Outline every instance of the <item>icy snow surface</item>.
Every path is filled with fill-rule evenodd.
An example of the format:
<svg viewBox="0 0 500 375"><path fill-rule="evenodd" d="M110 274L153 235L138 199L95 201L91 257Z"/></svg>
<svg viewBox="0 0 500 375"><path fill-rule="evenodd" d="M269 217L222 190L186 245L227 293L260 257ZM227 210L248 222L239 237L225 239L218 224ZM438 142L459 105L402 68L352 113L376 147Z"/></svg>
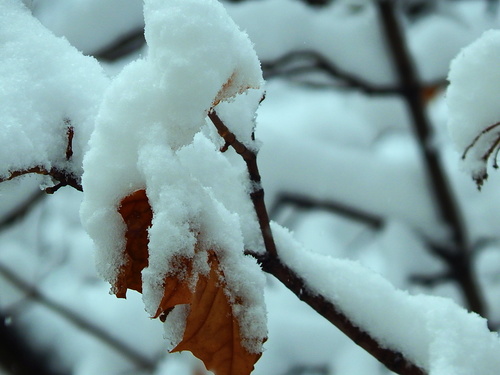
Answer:
<svg viewBox="0 0 500 375"><path fill-rule="evenodd" d="M64 39L56 37L36 20L19 0L5 0L0 2L0 70L0 115L2 122L0 157L2 164L0 168L0 177L4 177L11 171L25 169L37 165L49 169L55 166L80 176L82 158L94 124L94 118L104 90L109 83L96 59L82 55ZM69 120L76 130L73 142L73 154L71 163L66 162L67 134L67 125L64 120Z"/></svg>
<svg viewBox="0 0 500 375"><path fill-rule="evenodd" d="M449 299L423 295L411 295L406 292L396 289L385 279L356 262L329 257L309 251L295 241L290 232L277 224L273 224L273 230L281 259L304 279L307 286L313 293L324 296L327 300L331 301L358 326L367 332L385 347L399 351L411 361L427 371L431 375L462 375L470 374L483 375L496 374L500 365L500 340L497 333L490 332L485 319L460 307Z"/></svg>
<svg viewBox="0 0 500 375"><path fill-rule="evenodd" d="M228 151L228 157L218 151L219 137L214 135L206 121L207 112L221 101L229 100L251 88L258 89L262 83L260 64L249 40L227 15L222 5L214 0L148 0L144 6L145 34L149 48L147 56L128 65L115 79L106 93L98 114L88 153L85 158L83 179L84 195L81 212L82 222L97 245L97 268L104 278L113 283L123 262L124 238L124 224L117 211L122 198L139 189L145 188L154 214L149 234L149 266L143 272L143 297L147 311L154 315L163 295L163 280L167 274L175 275L183 272L169 266L175 256L196 257L197 272L204 274L208 271L205 252L195 254L195 243L203 250L214 249L217 254L232 298L242 297L243 306L234 305L233 310L238 317L245 338L258 343L266 336L263 290L264 278L254 259L242 255L247 245L257 250L262 247L257 223L248 194L251 188L244 163ZM235 132L251 136L254 114L242 113L249 131L236 127ZM260 94L235 101L246 103L252 98L256 102L249 107L255 110ZM231 111L224 108L225 117L231 125ZM262 349L249 347L254 352Z"/></svg>

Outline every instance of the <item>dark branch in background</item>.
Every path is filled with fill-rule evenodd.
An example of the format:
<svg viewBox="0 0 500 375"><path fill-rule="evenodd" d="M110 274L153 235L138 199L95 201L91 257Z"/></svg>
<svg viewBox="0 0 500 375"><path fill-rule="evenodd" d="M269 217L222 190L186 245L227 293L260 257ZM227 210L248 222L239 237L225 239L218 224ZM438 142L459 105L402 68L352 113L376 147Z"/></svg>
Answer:
<svg viewBox="0 0 500 375"><path fill-rule="evenodd" d="M20 220L26 215L28 214L35 204L42 200L46 195L44 191L39 190L31 194L31 195L26 199L13 211L7 215L0 219L0 231L1 231Z"/></svg>
<svg viewBox="0 0 500 375"><path fill-rule="evenodd" d="M112 62L118 60L135 52L142 48L145 45L144 28L142 27L131 31L127 34L120 37L116 41L109 45L101 49L92 54L96 58L102 61L108 62Z"/></svg>
<svg viewBox="0 0 500 375"><path fill-rule="evenodd" d="M50 299L34 287L22 279L4 265L0 264L0 276L7 280L11 284L26 294L31 300L39 303L64 319L68 321L88 334L93 336L115 350L133 363L140 369L152 371L156 368L156 362L138 352L133 348L127 345L107 332L60 304Z"/></svg>
<svg viewBox="0 0 500 375"><path fill-rule="evenodd" d="M400 94L400 90L399 86L389 86L377 85L362 79L355 75L341 69L332 61L323 56L320 52L309 50L305 51L292 51L274 60L263 60L261 64L265 80L280 77L284 77L288 78L299 77L312 73L320 73L324 74L332 80L321 85L327 86L353 88L370 95L376 94L381 95L387 95ZM113 62L130 55L135 52L144 47L145 43L144 30L141 28L132 31L104 48L91 55L103 62ZM428 82L425 86L444 86L447 80L443 79L433 82Z"/></svg>
<svg viewBox="0 0 500 375"><path fill-rule="evenodd" d="M432 133L432 128L425 111L425 106L421 96L422 88L419 82L416 71L409 53L402 29L396 17L394 0L377 0L376 3L390 52L399 78L402 91L402 97L409 109L415 134L420 146L427 171L429 175L428 181L434 193L435 203L442 219L452 234L451 245L448 251L451 256L441 257L456 276L456 282L460 285L469 309L485 316L486 310L485 305L476 281L473 269L471 255L465 234L462 217L448 180L440 163L438 152L433 144Z"/></svg>
<svg viewBox="0 0 500 375"><path fill-rule="evenodd" d="M300 0L303 2L312 6L324 6L329 4L335 1L336 0ZM225 2L239 3L244 2L249 0L222 0Z"/></svg>
<svg viewBox="0 0 500 375"><path fill-rule="evenodd" d="M278 216L278 211L282 206L292 205L300 208L311 209L319 209L326 210L350 220L356 221L366 225L374 229L381 229L385 220L378 216L365 212L359 210L341 203L328 200L318 200L308 196L303 196L295 194L288 194L280 194L274 205L270 210L270 217L274 218Z"/></svg>
<svg viewBox="0 0 500 375"><path fill-rule="evenodd" d="M383 95L399 93L399 87L385 86L378 86L362 79L355 75L341 69L328 59L315 51L293 51L273 61L262 61L262 68L266 79L277 77L292 77L306 73L321 72L338 81L335 85L339 86L343 85L347 87L355 88L367 94L376 94Z"/></svg>
<svg viewBox="0 0 500 375"><path fill-rule="evenodd" d="M261 64L265 79L270 79L279 77L292 78L300 77L305 80L304 75L315 73L320 73L324 74L329 78L328 82L319 84L327 87L356 89L368 95L402 95L402 88L398 85L377 85L361 78L357 75L344 70L339 67L332 61L324 56L319 51L306 50L302 51L292 51L272 61L263 60ZM442 87L446 85L446 79L438 80L424 83L425 88L429 88Z"/></svg>
<svg viewBox="0 0 500 375"><path fill-rule="evenodd" d="M281 375L328 375L332 373L331 368L327 365L295 365L290 368L285 372Z"/></svg>
<svg viewBox="0 0 500 375"><path fill-rule="evenodd" d="M31 347L28 342L13 323L9 323L11 319L10 317L0 314L0 369L4 369L6 373L13 375L69 375L68 373L54 368L49 357Z"/></svg>
<svg viewBox="0 0 500 375"><path fill-rule="evenodd" d="M372 337L351 322L348 317L338 310L334 304L323 297L309 290L305 281L292 270L282 263L279 257L269 223L267 211L264 201L264 192L260 185L260 176L256 160L258 155L236 139L235 135L231 132L218 116L215 111L211 111L208 116L217 128L219 134L246 162L251 180L259 185L258 194L252 193L251 197L261 229L266 251L263 255L250 251L245 254L255 257L264 271L273 275L279 280L301 300L305 302L339 329L361 347L392 371L402 375L426 375L421 369L406 359L401 353L384 348Z"/></svg>

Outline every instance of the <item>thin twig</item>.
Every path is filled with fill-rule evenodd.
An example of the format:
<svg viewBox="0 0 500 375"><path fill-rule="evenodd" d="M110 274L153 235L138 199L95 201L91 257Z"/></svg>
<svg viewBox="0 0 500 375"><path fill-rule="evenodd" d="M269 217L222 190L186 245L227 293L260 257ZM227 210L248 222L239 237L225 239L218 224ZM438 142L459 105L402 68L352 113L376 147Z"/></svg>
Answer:
<svg viewBox="0 0 500 375"><path fill-rule="evenodd" d="M0 178L0 183L11 180L20 176L28 174L37 174L49 176L58 182L57 184L51 187L46 187L45 193L52 194L64 186L70 186L80 191L84 191L80 182L80 178L76 176L72 173L56 167L49 169L39 165L34 166L26 169L11 171L6 177ZM65 153L65 157L67 161L70 161L73 155L73 148L74 128L71 123L71 119L65 118L64 123L66 126L66 131L67 143Z"/></svg>
<svg viewBox="0 0 500 375"><path fill-rule="evenodd" d="M379 86L375 85L341 69L328 59L318 52L306 50L307 51L293 51L272 61L262 61L262 67L265 78L271 78L277 76L289 76L318 71L322 71L331 77L337 79L346 86L358 89L367 94L391 95L399 92L399 87L387 86ZM297 63L306 60L308 64L297 65Z"/></svg>
<svg viewBox="0 0 500 375"><path fill-rule="evenodd" d="M73 144L74 132L74 128L71 124L71 120L67 118L63 121L67 127L67 138L68 138L65 156L66 156L66 160L68 161L72 158L73 154Z"/></svg>
<svg viewBox="0 0 500 375"><path fill-rule="evenodd" d="M290 204L298 207L310 209L310 208L323 209L348 219L357 221L374 229L380 229L383 225L385 221L383 218L354 208L341 203L330 200L317 200L308 196L303 196L296 194L281 193L278 197L274 206L270 210L270 217L272 218L276 217L277 212L282 205Z"/></svg>
<svg viewBox="0 0 500 375"><path fill-rule="evenodd" d="M131 361L138 367L149 371L153 371L157 365L154 361L138 352L134 349L113 336L109 333L68 309L68 308L47 297L40 291L17 275L5 266L0 263L0 275L14 286L28 295L32 300L37 302L68 321L77 327L105 343Z"/></svg>
<svg viewBox="0 0 500 375"><path fill-rule="evenodd" d="M216 128L220 136L225 140L226 144L232 147L245 161L251 182L254 184L254 190L250 195L251 199L253 203L263 237L265 248L273 257L277 257L277 252L269 223L270 221L264 199L264 191L261 185L261 178L257 163L257 156L255 152L249 149L243 144L237 140L235 135L230 131L217 114L215 110L211 110L208 115Z"/></svg>
<svg viewBox="0 0 500 375"><path fill-rule="evenodd" d="M368 95L400 95L402 91L400 86L388 85L378 85L361 78L356 75L342 69L329 59L317 51L307 50L301 51L292 51L272 61L262 61L261 65L266 79L283 76L291 77L309 73L321 72L332 78L334 82L326 85L338 87L341 86L356 89ZM442 79L426 83L426 87L438 87L446 85L446 79Z"/></svg>
<svg viewBox="0 0 500 375"><path fill-rule="evenodd" d="M37 190L29 196L21 203L17 207L16 209L0 219L0 231L7 229L10 225L16 222L25 216L32 209L34 205L43 199L47 195L43 191Z"/></svg>
<svg viewBox="0 0 500 375"><path fill-rule="evenodd" d="M487 127L481 131L465 149L462 155L462 159L465 159L467 155L471 148L473 148L482 136L499 126L500 126L500 122L497 122Z"/></svg>
<svg viewBox="0 0 500 375"><path fill-rule="evenodd" d="M49 170L42 166L36 166L21 170L11 171L8 176L0 179L0 183L7 181L13 180L15 178L28 174L36 174L49 176L58 181L58 182L55 186L46 188L45 191L46 193L51 194L58 190L61 187L66 186L70 186L74 188L79 191L83 191L79 178L75 176L71 173L59 169L54 167Z"/></svg>

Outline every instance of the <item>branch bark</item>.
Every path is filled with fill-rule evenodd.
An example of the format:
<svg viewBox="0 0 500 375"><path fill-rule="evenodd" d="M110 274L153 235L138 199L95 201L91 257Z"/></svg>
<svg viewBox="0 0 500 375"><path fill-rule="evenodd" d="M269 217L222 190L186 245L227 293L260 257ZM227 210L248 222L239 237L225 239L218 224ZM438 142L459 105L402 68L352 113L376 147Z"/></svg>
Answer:
<svg viewBox="0 0 500 375"><path fill-rule="evenodd" d="M56 185L46 188L45 193L52 194L60 188L64 186L70 186L74 188L79 191L83 191L79 178L68 172L57 168L52 168L49 170L41 166L35 166L30 168L22 170L12 171L8 176L4 178L0 178L0 183L14 179L23 175L30 174L37 174L49 176L58 181Z"/></svg>

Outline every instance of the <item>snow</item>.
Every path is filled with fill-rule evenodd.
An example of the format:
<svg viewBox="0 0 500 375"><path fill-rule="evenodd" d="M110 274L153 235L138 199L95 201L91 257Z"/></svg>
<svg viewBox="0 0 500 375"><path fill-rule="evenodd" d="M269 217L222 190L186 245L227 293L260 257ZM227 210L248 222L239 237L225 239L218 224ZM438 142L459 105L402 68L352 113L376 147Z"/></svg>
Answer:
<svg viewBox="0 0 500 375"><path fill-rule="evenodd" d="M0 3L0 25L10 25L0 28L0 113L2 124L0 158L2 162L0 177L7 177L9 172L39 166L49 170L53 167L80 175L83 155L92 130L95 115L104 90L109 83L96 59L83 56L64 39L56 37L39 23L19 1L7 0ZM77 128L73 141L73 155L70 163L66 159L67 135L68 119L72 127Z"/></svg>
<svg viewBox="0 0 500 375"><path fill-rule="evenodd" d="M465 153L465 159L464 168L475 178L481 178L487 171L485 155L498 137L498 130L494 128L482 134L486 129L500 121L500 109L498 105L498 88L500 84L500 71L498 67L500 60L500 30L491 30L486 32L477 40L462 50L458 56L452 61L448 78L450 83L447 93L447 102L449 110L449 127L451 136L459 152ZM474 139L479 136L477 143ZM468 149L472 144L473 148Z"/></svg>
<svg viewBox="0 0 500 375"><path fill-rule="evenodd" d="M304 280L308 289L314 294L323 296L341 310L354 324L370 334L384 347L401 352L406 358L432 375L463 374L496 374L500 364L500 360L497 354L500 349L500 340L497 333L490 332L485 319L460 307L448 299L423 295L411 295L406 292L396 289L380 275L370 271L356 262L329 257L309 251L295 241L290 232L274 223L272 227L277 244L280 259Z"/></svg>
<svg viewBox="0 0 500 375"><path fill-rule="evenodd" d="M242 300L241 306L234 303L233 310L238 319L247 348L253 352L260 352L262 339L266 336L265 311L262 292L264 279L255 261L242 255L248 244L259 250L263 245L257 241L258 226L248 193L251 189L244 163L232 163L204 133L210 134L206 118L208 111L220 102L229 100L251 88L258 89L262 83L262 72L251 43L228 16L221 4L214 0L180 0L172 1L148 0L144 5L145 35L149 47L147 56L131 63L113 80L103 99L90 142L90 149L85 158L83 179L84 195L81 211L83 225L94 240L97 248L97 268L101 275L113 285L123 261L125 225L118 212L120 200L139 189L145 188L154 215L149 233L149 265L143 272L143 298L147 312L154 316L163 295L163 281L167 275L180 276L184 272L171 266L178 257L192 258L196 273L208 274L206 254L197 250L215 250L228 286L227 292L232 300ZM241 114L246 121L235 128L235 133L244 135L247 143L251 142L255 115L247 111ZM254 100L249 111L255 110L261 94L242 99L244 104ZM223 108L229 123L231 111ZM173 336L171 342L180 341Z"/></svg>
<svg viewBox="0 0 500 375"><path fill-rule="evenodd" d="M362 305L360 290L353 292L352 312L361 324L373 325L376 335L437 373L490 373L499 364L487 354L497 350L497 337L487 334L483 321L438 298L414 297L395 289L354 262L329 259L327 255L354 260L380 273L399 288L445 296L463 304L459 289L450 280L433 287L417 286L409 280L412 275L432 275L444 266L429 253L425 238L442 238L442 227L437 220L403 104L396 97L372 98L345 90L320 90L276 80L267 83L267 98L260 107L256 130L258 142L249 142L255 124L254 111L262 91L253 89L217 106L217 113L247 146L261 149L258 159L270 208L282 192L307 194L314 198L336 200L383 217L384 225L376 231L323 210L305 210L287 207L288 225L295 227L299 239L322 256L301 250L299 269L307 258L320 269L329 264L354 285L375 294ZM91 162L103 172L89 179L114 215L121 195L146 186L163 183L170 187L155 192L157 204L170 204L176 215L158 218L158 242L161 246L161 224L182 222L182 216L196 215L207 229L203 245L223 244L227 249L262 249L247 194L246 171L240 157L230 150L221 155L217 150L224 144L205 118L190 129L163 129L162 120L169 103L158 104L157 96L164 98L168 83L181 84L187 73L171 78L161 87L144 88L156 78L154 69L145 67L150 54L144 49L145 58L128 66L109 90L98 120L100 136L94 133L93 147L111 138L109 157ZM22 222L0 233L0 260L50 296L105 328L119 339L158 359L165 351L160 323L145 318L141 296L132 292L124 302L106 294L107 287L96 277L92 261L91 242L79 225L78 212L81 196L64 188L56 195L36 206ZM356 2L337 0L325 8L308 8L301 1L267 0L225 4L231 15L250 36L261 59L269 60L292 50L317 49L343 68L381 85L394 83L389 60L383 50L371 6L351 7ZM64 118L72 94L75 98L73 112L84 111L85 126L74 123L85 132L75 147L77 155L83 155L107 81L96 61L79 56L77 66L85 65L85 78L75 77L81 91L58 79L70 69L50 56L68 54L67 43L50 35L18 4L9 0L0 2L0 24L8 17L9 28L0 28L1 41L14 28L8 40L17 43L15 64L3 56L0 42L1 65L9 66L15 74L0 74L0 115L4 124L7 117L2 102L15 110L15 129L27 129L32 124L54 123L42 119ZM254 374L287 373L302 365L328 368L329 373L356 375L382 372L380 364L344 337L336 329L269 276L264 296L269 315L269 341ZM12 325L22 325L33 344L59 354L53 360L79 374L138 372L136 367L98 341L41 307L1 279L0 306L12 316ZM93 52L143 22L140 6L132 1L122 1L115 12L116 1L78 0L27 0L42 23L58 35L65 35L78 49ZM496 238L500 213L497 188L500 176L493 174L480 195L457 169L457 154L451 150L447 134L442 133L438 144L443 163L462 207L472 242L478 242L477 272L486 295L493 325L499 319L498 246L492 240L482 249L481 240ZM445 78L448 58L494 19L485 20L483 2L465 1L456 6L457 13L432 17L406 26L407 36L423 80ZM18 158L36 150L42 161L50 158L34 148L50 144L29 132L5 131L2 144ZM184 353L165 356L154 374L192 374L203 366ZM2 206L14 211L17 204L10 197L22 192L31 193L31 184L24 180L0 185ZM429 107L438 132L449 116L466 110L466 94L456 108L447 112L439 95ZM46 64L32 43L20 41L24 34L38 41L49 50ZM179 330L166 336L176 339L182 334L182 310L166 328ZM264 282L254 262L246 259L241 265L254 271L258 290ZM182 101L184 90L172 101L179 107L179 119L192 103ZM94 212L95 232L102 232L106 213ZM229 269L242 260L228 250L224 263ZM372 324L365 312L368 302L379 308ZM127 152L139 143L155 146L150 152ZM335 274L313 282L312 287L328 287ZM49 149L65 148L64 133L54 132L59 138ZM142 120L156 116L159 124L147 128ZM170 193L175 199L192 194L201 200L168 200ZM396 307L381 309L382 294ZM178 246L191 246L195 238L183 237ZM490 70L474 68L488 83ZM477 128L472 125L463 145L471 141ZM168 134L182 135L183 140L172 144ZM152 164L151 159L165 154L165 163ZM227 275L235 286L241 279L237 273ZM123 60L106 71L122 71ZM15 78L21 89L3 83ZM341 301L352 300L344 287ZM116 116L116 122L106 130L106 122ZM3 167L4 157L15 158L0 149ZM125 163L121 167L111 162L120 158ZM169 43L153 33L159 44ZM24 79L39 82L38 86L27 84ZM173 178L161 180L166 170ZM408 331L412 319L419 324ZM290 243L287 234L277 238ZM117 190L104 189L111 182ZM112 236L106 246L115 246ZM256 323L249 314L248 324Z"/></svg>
<svg viewBox="0 0 500 375"><path fill-rule="evenodd" d="M437 6L441 8L438 12L423 17L414 24L409 26L409 31L407 35L409 48L415 60L419 75L424 82L438 82L442 80L444 73L448 71L450 61L459 53L462 47L472 42L480 36L486 27L494 27L494 17L484 19L484 8L478 7L473 1L464 1L452 6L443 2Z"/></svg>
<svg viewBox="0 0 500 375"><path fill-rule="evenodd" d="M43 25L54 32L58 36L63 36L74 46L85 54L92 54L107 46L126 34L143 28L143 19L142 14L143 0L108 0L104 2L97 0L86 1L76 0L33 0L31 6L33 13Z"/></svg>

